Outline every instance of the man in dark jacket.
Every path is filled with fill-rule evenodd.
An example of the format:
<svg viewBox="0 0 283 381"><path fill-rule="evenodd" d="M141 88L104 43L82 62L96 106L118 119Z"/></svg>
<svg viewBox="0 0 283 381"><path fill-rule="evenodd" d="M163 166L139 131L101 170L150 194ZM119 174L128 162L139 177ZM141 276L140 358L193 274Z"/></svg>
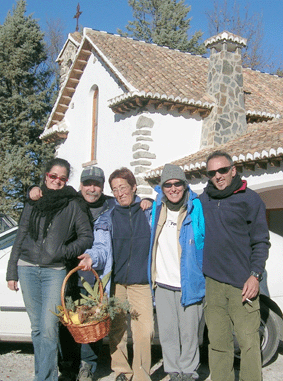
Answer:
<svg viewBox="0 0 283 381"><path fill-rule="evenodd" d="M233 367L234 353L233 330L239 343L241 350L241 358L240 379L244 381L261 381L261 360L259 334L260 318L259 291L259 285L268 255L269 243L269 237L264 204L258 195L247 187L247 183L240 178L233 163L232 159L226 152L216 151L207 157L207 175L209 179L208 184L200 198L204 212L206 228L203 263L203 271L206 277L206 297L205 316L209 337L209 363L212 381L234 381L234 371Z"/></svg>
<svg viewBox="0 0 283 381"><path fill-rule="evenodd" d="M98 219L100 215L113 207L115 203L114 197L104 195L103 191L105 179L104 173L101 168L94 166L89 166L84 169L81 174L80 185L80 192L90 209L91 214L93 218L93 224ZM102 347L102 340L99 340L98 342L80 345L80 352L78 355L78 360L80 357L80 366L79 373L77 377L77 381L91 381L94 379L98 360ZM73 362L63 361L67 358L71 358L76 353L75 348L76 344L74 343L70 346L64 344L61 339L62 350L69 352L64 360L64 353L63 356L62 371L63 375L59 379L60 381L69 380L72 375L72 370L76 374L77 372ZM93 273L80 270L78 273L79 279L82 275L86 281L92 285L94 284L95 280ZM79 292L84 293L84 288L79 280ZM67 331L63 337L70 336ZM94 263L94 268L97 270L102 270L97 268ZM63 368L65 364L67 367ZM66 327L60 327L63 329Z"/></svg>

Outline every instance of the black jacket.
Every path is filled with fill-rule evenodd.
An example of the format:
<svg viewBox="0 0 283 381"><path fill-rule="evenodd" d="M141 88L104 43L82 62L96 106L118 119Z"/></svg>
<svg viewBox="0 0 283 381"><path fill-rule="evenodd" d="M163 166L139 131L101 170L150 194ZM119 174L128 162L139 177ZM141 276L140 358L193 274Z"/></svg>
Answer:
<svg viewBox="0 0 283 381"><path fill-rule="evenodd" d="M35 241L31 238L28 231L30 215L33 207L29 204L26 204L21 217L17 234L8 264L6 280L18 281L17 264L19 258L32 264L47 267L60 267L65 266L67 261L82 254L85 250L92 247L93 239L93 234L88 215L83 211L76 200L72 200L66 207L55 215L48 229L47 235L43 240L43 234L44 218L41 219L38 239Z"/></svg>

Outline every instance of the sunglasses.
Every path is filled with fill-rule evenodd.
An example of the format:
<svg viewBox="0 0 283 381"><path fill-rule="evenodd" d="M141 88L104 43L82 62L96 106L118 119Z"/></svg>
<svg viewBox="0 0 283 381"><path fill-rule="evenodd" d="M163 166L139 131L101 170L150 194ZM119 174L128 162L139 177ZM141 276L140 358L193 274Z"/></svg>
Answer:
<svg viewBox="0 0 283 381"><path fill-rule="evenodd" d="M184 186L184 182L182 181L177 181L179 182L171 183L164 183L163 186L165 188L170 188L174 185L175 187L179 187Z"/></svg>
<svg viewBox="0 0 283 381"><path fill-rule="evenodd" d="M52 180L56 180L58 179L62 182L66 183L68 180L69 179L63 176L63 177L58 176L54 174L46 173L47 176Z"/></svg>
<svg viewBox="0 0 283 381"><path fill-rule="evenodd" d="M218 172L220 174L227 174L229 171L233 166L234 165L229 165L231 166L223 167L222 167L216 170L213 170L207 171L207 175L209 178L213 178L216 174Z"/></svg>

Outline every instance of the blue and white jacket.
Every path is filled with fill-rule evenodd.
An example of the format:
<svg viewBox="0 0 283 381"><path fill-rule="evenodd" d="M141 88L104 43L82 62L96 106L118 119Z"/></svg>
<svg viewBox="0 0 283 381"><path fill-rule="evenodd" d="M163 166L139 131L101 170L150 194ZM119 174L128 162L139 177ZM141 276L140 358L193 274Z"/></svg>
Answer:
<svg viewBox="0 0 283 381"><path fill-rule="evenodd" d="M188 185L188 200L186 205L181 208L179 218L183 218L179 234L179 240L181 248L180 268L181 282L181 303L184 307L201 301L205 294L205 279L202 271L203 251L205 231L205 226L202 206L198 198L196 193L192 192ZM158 224L158 220L166 222L166 206L164 202L164 195L160 186L156 186L155 190L158 194L157 198L153 205L152 212L152 229L148 269L149 280L153 290L157 287L155 283L156 269L156 254L159 235L162 229L163 225ZM163 217L160 219L161 214Z"/></svg>
<svg viewBox="0 0 283 381"><path fill-rule="evenodd" d="M94 226L94 239L93 244L91 249L86 250L86 252L91 258L93 263L92 266L97 272L101 279L112 270L113 260L112 250L111 233L111 229L110 210L100 215L100 217L95 221ZM105 290L109 296L110 294L110 279Z"/></svg>
<svg viewBox="0 0 283 381"><path fill-rule="evenodd" d="M150 228L151 208L145 211L141 210L139 205L141 200L137 195L133 203L128 207L121 207L115 199L115 206L111 208L101 215L95 222L94 227L94 240L92 248L85 252L90 255L93 262L92 266L102 277L112 270L114 271L112 278L115 282L123 284L148 284L147 271L148 254L150 241ZM109 295L110 282L108 282L106 290ZM113 252L113 248L116 248L116 252ZM114 264L114 257L115 259L115 267Z"/></svg>

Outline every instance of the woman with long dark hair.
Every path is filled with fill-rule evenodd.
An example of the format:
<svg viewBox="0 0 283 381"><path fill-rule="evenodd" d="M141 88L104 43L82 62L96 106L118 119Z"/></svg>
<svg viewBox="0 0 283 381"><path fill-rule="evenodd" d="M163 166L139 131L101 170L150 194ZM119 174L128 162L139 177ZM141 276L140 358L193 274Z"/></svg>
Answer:
<svg viewBox="0 0 283 381"><path fill-rule="evenodd" d="M60 304L60 292L63 281L66 275L66 265L68 261L81 255L87 248L91 248L93 241L93 235L89 217L85 204L71 186L66 186L70 173L70 165L65 159L55 158L47 164L44 176L44 183L41 188L43 196L37 201L28 200L25 206L19 223L19 227L8 265L6 277L9 289L17 291L19 279L26 308L31 322L32 336L35 360L35 381L47 380L54 381L58 380L57 359L58 331L58 318L50 311L56 311L56 306Z"/></svg>

